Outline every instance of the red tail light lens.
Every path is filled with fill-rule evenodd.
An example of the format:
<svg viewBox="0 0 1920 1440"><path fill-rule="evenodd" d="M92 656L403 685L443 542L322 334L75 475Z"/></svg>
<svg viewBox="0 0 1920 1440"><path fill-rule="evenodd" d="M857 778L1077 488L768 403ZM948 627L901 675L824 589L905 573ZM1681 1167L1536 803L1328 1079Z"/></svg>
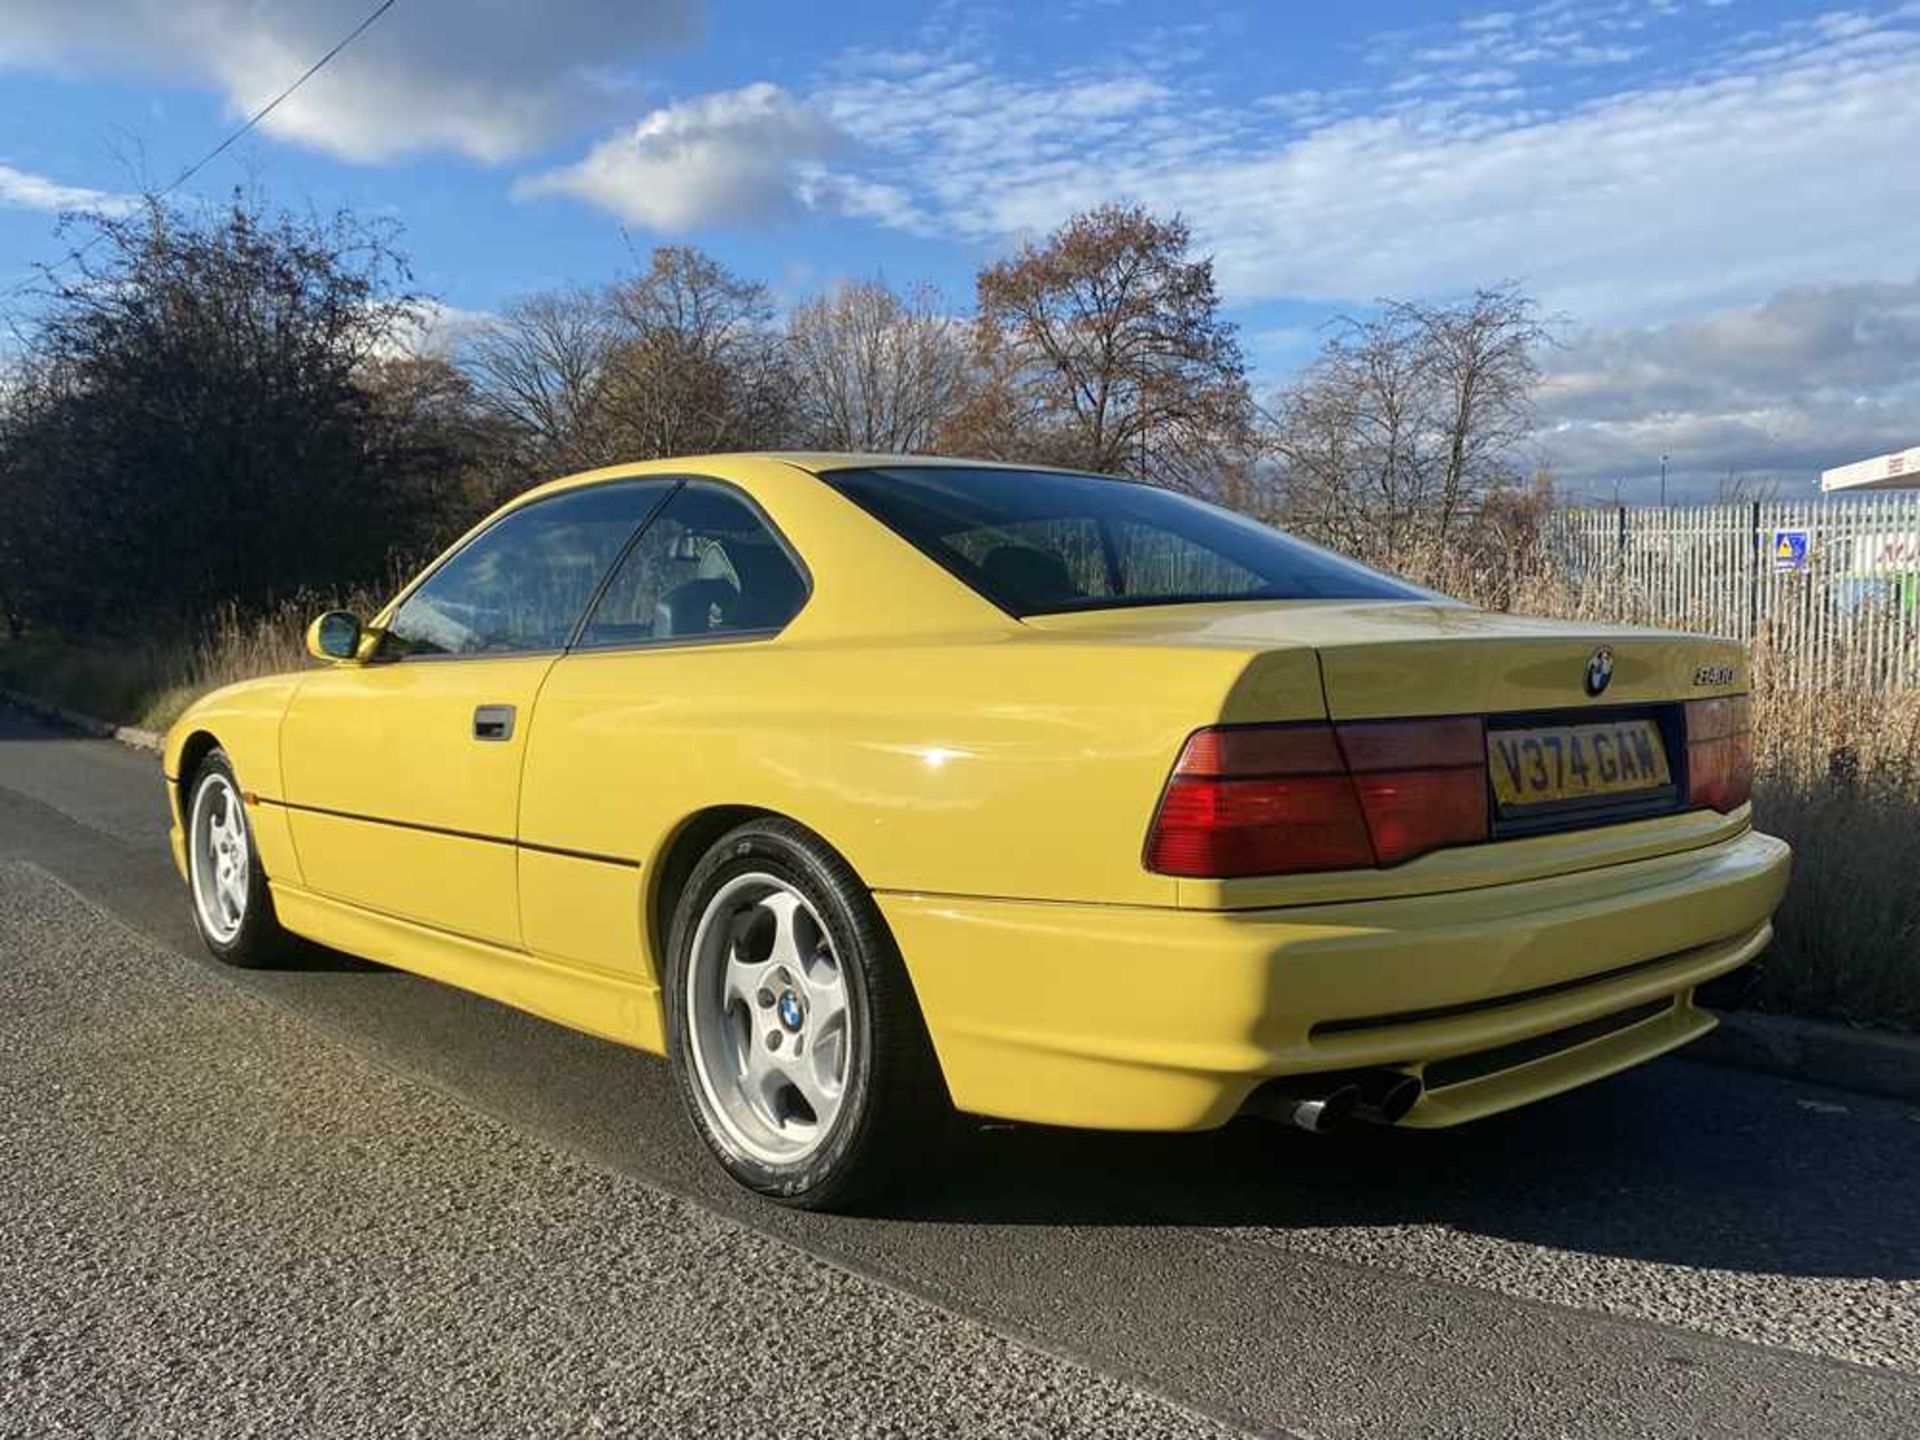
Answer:
<svg viewBox="0 0 1920 1440"><path fill-rule="evenodd" d="M1482 721L1475 716L1449 719L1341 725L1338 730L1380 865L1396 864L1444 846L1482 841L1489 837L1485 739Z"/></svg>
<svg viewBox="0 0 1920 1440"><path fill-rule="evenodd" d="M1241 779L1175 777L1165 792L1149 846L1148 867L1163 874L1193 877L1224 877L1369 867L1374 858L1350 780L1345 774Z"/></svg>
<svg viewBox="0 0 1920 1440"><path fill-rule="evenodd" d="M1687 750L1688 797L1690 805L1731 812L1749 801L1752 781L1751 698L1743 695L1687 703L1685 707Z"/></svg>
<svg viewBox="0 0 1920 1440"><path fill-rule="evenodd" d="M1190 736L1168 784L1147 843L1146 865L1159 873L1196 879L1364 868L1398 863L1443 845L1474 842L1488 838L1484 737L1478 718L1427 721L1208 728Z"/></svg>

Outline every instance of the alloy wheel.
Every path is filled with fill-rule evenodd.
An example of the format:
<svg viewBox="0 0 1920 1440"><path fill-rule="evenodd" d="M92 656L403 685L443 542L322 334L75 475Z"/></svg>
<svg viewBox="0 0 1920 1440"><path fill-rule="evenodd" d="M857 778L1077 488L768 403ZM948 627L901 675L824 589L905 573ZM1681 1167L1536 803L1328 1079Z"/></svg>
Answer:
<svg viewBox="0 0 1920 1440"><path fill-rule="evenodd" d="M696 930L686 974L686 1002L695 1076L706 1111L733 1144L762 1163L788 1165L807 1159L823 1144L843 1106L856 1032L847 978L819 915L803 895L786 881L768 873L747 873L730 879L709 901Z"/></svg>

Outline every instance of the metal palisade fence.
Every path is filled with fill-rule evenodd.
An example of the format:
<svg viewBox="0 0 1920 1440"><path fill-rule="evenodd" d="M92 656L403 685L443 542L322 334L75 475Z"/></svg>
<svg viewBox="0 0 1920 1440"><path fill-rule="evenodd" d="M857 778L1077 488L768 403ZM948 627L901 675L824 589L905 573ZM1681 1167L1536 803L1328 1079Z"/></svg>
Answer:
<svg viewBox="0 0 1920 1440"><path fill-rule="evenodd" d="M1603 613L1629 623L1695 630L1745 641L1768 650L1772 673L1789 686L1842 685L1887 689L1920 685L1920 491L1834 500L1778 501L1667 508L1612 507L1559 512L1547 530L1548 551L1584 613Z"/></svg>

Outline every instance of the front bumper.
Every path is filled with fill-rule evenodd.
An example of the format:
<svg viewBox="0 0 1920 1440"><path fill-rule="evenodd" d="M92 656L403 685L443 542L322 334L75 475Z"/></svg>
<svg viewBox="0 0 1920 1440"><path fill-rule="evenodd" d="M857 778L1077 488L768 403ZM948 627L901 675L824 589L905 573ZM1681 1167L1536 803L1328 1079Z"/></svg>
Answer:
<svg viewBox="0 0 1920 1440"><path fill-rule="evenodd" d="M1091 1128L1185 1130L1224 1124L1271 1077L1386 1065L1418 1073L1435 1065L1435 1082L1401 1124L1451 1125L1558 1092L1643 1061L1705 1033L1716 1022L1692 1003L1693 988L1752 959L1766 946L1791 863L1786 844L1751 830L1714 846L1566 875L1438 895L1256 910L1206 912L883 893L876 896L904 956L956 1105L975 1114ZM1527 1044L1565 1034L1566 1046Z"/></svg>

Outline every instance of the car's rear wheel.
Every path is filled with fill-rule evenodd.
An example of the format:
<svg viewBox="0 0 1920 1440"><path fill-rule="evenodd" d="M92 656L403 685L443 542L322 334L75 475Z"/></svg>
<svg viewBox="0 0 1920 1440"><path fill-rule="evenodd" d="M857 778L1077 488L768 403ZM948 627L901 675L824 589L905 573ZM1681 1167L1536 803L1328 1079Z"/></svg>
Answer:
<svg viewBox="0 0 1920 1440"><path fill-rule="evenodd" d="M287 936L277 922L265 874L258 860L239 784L224 751L214 748L202 761L191 784L186 812L188 876L196 925L204 943L216 958L234 966L255 967L272 963L283 954Z"/></svg>
<svg viewBox="0 0 1920 1440"><path fill-rule="evenodd" d="M671 930L667 1001L673 1061L689 1116L722 1165L742 1184L783 1203L808 1208L845 1207L911 1175L921 1152L940 1134L948 1109L923 1022L898 953L870 896L846 862L800 825L770 817L740 826L707 851L683 887Z"/></svg>

